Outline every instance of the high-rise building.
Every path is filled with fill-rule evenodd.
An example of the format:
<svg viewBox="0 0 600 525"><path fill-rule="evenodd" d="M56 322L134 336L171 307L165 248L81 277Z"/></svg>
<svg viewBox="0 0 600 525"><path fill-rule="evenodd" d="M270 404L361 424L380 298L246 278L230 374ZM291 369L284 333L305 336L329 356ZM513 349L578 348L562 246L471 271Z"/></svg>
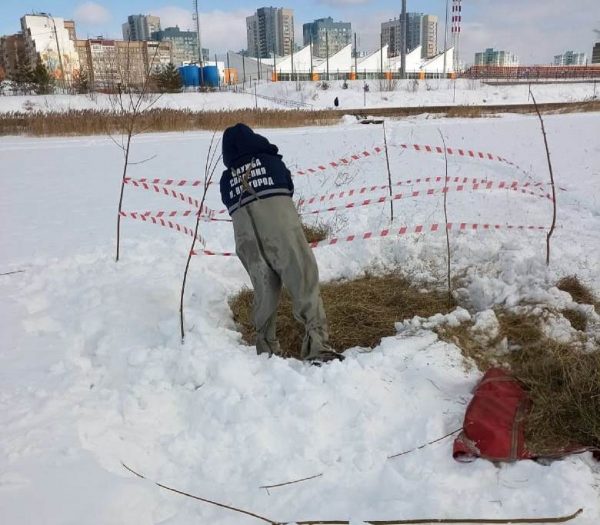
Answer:
<svg viewBox="0 0 600 525"><path fill-rule="evenodd" d="M558 55L554 56L554 65L558 66L577 65L586 65L587 61L587 57L585 53L576 53L572 51L566 51L565 53Z"/></svg>
<svg viewBox="0 0 600 525"><path fill-rule="evenodd" d="M421 41L422 49L422 58L430 58L436 56L438 53L438 17L434 15L424 15L422 18Z"/></svg>
<svg viewBox="0 0 600 525"><path fill-rule="evenodd" d="M76 44L81 70L85 72L93 89L106 89L111 91L127 86L141 86L149 74L159 66L172 62L172 51L171 42L110 40L102 39L90 39L86 40L77 40Z"/></svg>
<svg viewBox="0 0 600 525"><path fill-rule="evenodd" d="M176 27L168 27L163 30L151 33L152 39L161 42L171 42L172 46L173 61L174 65L179 66L191 63L196 63L199 61L197 31L181 31L177 25ZM202 48L202 54L203 62L210 60L208 49Z"/></svg>
<svg viewBox="0 0 600 525"><path fill-rule="evenodd" d="M600 64L600 42L597 42L594 47L592 53L592 64Z"/></svg>
<svg viewBox="0 0 600 525"><path fill-rule="evenodd" d="M404 28L406 27L406 43L407 53L421 45L422 39L422 26L424 17L422 13L407 13L405 23L402 14L397 18L381 24L381 34L382 46L388 45L388 56L393 57L401 54L402 40Z"/></svg>
<svg viewBox="0 0 600 525"><path fill-rule="evenodd" d="M334 22L332 17L316 19L314 22L303 24L303 42L305 46L312 42L313 48L313 54L318 57L326 58L328 52L330 57L351 43L352 35L351 23L341 22Z"/></svg>
<svg viewBox="0 0 600 525"><path fill-rule="evenodd" d="M248 55L263 58L269 57L274 53L280 56L288 55L292 52L294 44L294 21L292 9L268 7L258 8L255 14L246 18L247 26L247 33Z"/></svg>
<svg viewBox="0 0 600 525"><path fill-rule="evenodd" d="M501 67L514 66L518 66L519 62L518 57L511 52L495 50L493 48L489 48L482 52L476 53L474 63L475 66L497 66Z"/></svg>
<svg viewBox="0 0 600 525"><path fill-rule="evenodd" d="M50 74L58 80L63 79L66 83L70 83L73 77L73 72L79 69L79 60L74 41L70 36L75 34L74 22L69 21L43 13L26 15L21 18L21 26L23 35L25 39L25 53L30 63L34 66L39 58L44 63Z"/></svg>
<svg viewBox="0 0 600 525"><path fill-rule="evenodd" d="M123 39L127 41L140 41L151 40L153 32L161 31L160 18L156 16L138 14L140 15L132 15L128 16L127 22L122 25Z"/></svg>
<svg viewBox="0 0 600 525"><path fill-rule="evenodd" d="M13 79L15 76L20 66L28 62L26 51L24 34L18 32L17 34L0 37L0 67L3 71L6 78Z"/></svg>

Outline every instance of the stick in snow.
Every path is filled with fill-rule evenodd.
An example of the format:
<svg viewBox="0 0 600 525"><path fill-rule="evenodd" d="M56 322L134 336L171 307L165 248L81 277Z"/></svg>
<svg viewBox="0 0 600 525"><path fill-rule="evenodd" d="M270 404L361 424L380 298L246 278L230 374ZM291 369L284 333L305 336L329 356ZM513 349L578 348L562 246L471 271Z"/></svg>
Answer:
<svg viewBox="0 0 600 525"><path fill-rule="evenodd" d="M438 131L442 140L444 148L445 166L445 171L443 203L445 222L446 227L445 230L447 249L447 284L449 301L452 301L451 276L451 260L448 223L447 203L448 181L448 157L445 139L440 128Z"/></svg>
<svg viewBox="0 0 600 525"><path fill-rule="evenodd" d="M388 181L390 198L392 197L392 186L391 173L389 159L387 140L386 134L385 121L384 119L383 124L384 145L385 149L386 161L388 177ZM393 201L394 200L390 199L390 213L391 211L390 219L392 223L394 219L394 212Z"/></svg>
<svg viewBox="0 0 600 525"><path fill-rule="evenodd" d="M584 511L581 508L572 514L558 517L526 518L494 519L488 519L484 518L478 519L422 519L403 520L381 521L366 521L371 525L404 525L439 524L536 524L559 523L564 523L572 520Z"/></svg>
<svg viewBox="0 0 600 525"><path fill-rule="evenodd" d="M280 487L298 483L318 478L324 475L321 473L319 474L308 477L292 481L277 484L271 485L260 486L259 488L264 489L266 489L267 493L269 493L268 489Z"/></svg>
<svg viewBox="0 0 600 525"><path fill-rule="evenodd" d="M16 270L18 271L14 271L3 273L1 273L0 276L6 276L20 273L24 273L26 271L24 270Z"/></svg>
<svg viewBox="0 0 600 525"><path fill-rule="evenodd" d="M388 459L392 459L424 448L432 444L436 443L453 435L463 430L462 426L461 428L455 430L439 438L424 444L417 447L403 452L388 456Z"/></svg>
<svg viewBox="0 0 600 525"><path fill-rule="evenodd" d="M217 132L213 132L206 159L203 194L200 203L200 211L197 216L192 244L190 249L188 255L184 272L180 298L180 332L182 345L185 339L184 316L183 312L185 291L190 264L192 255L193 255L198 234L201 215L204 205L208 189L211 184L214 173L221 159L222 155L215 159L220 143L220 139L215 145L214 143Z"/></svg>
<svg viewBox="0 0 600 525"><path fill-rule="evenodd" d="M546 153L548 165L552 190L553 214L551 227L547 235L547 240L546 263L548 267L550 263L550 240L555 228L556 222L556 194L553 171L545 127L544 122L530 85L529 89L529 93L533 101L537 115L540 121Z"/></svg>
<svg viewBox="0 0 600 525"><path fill-rule="evenodd" d="M151 482L163 489L171 491L181 495L207 503L239 513L251 516L263 521L272 525L277 523L275 521L251 512L207 499L184 492L165 485L147 478L143 475L135 471L129 467L122 461L121 465L130 472L140 478Z"/></svg>

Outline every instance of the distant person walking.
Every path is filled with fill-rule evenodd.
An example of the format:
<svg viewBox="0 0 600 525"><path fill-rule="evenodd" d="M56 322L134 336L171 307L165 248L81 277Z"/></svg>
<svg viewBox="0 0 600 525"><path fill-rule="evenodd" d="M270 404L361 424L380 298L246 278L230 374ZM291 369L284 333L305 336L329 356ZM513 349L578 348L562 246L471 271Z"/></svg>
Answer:
<svg viewBox="0 0 600 525"><path fill-rule="evenodd" d="M334 100L334 105L337 109L339 106L339 100L337 96L336 96Z"/></svg>

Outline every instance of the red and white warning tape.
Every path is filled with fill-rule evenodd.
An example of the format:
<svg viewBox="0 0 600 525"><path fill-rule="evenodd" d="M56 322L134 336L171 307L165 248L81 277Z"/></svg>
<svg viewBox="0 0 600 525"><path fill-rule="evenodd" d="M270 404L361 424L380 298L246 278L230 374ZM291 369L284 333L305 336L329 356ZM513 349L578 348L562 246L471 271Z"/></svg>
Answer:
<svg viewBox="0 0 600 525"><path fill-rule="evenodd" d="M551 195L531 191L520 186L518 181L501 181L497 182L486 179L455 177L448 178L448 182L459 182L471 185L467 187L461 183L454 188L448 187L447 191L486 190L498 189L512 191L541 198L552 200ZM357 202L352 202L337 206L314 210L300 210L299 215L308 215L335 211L386 202L390 200L397 200L435 194L444 193L444 187L438 188L428 188L424 190L416 190L409 193L390 196L384 196ZM356 195L361 195L389 189L388 185L381 185L343 191L326 195L317 196L297 201L296 206L300 208L305 205L328 202ZM182 211L155 211L137 212L149 217L186 217L197 215L197 211L190 210ZM207 215L203 215L202 220L206 222L231 222L230 219L218 218L214 216L227 213L227 208L219 210L211 210ZM397 183L392 186L400 186L404 184L416 184L427 182L441 182L442 177L429 178L402 181Z"/></svg>
<svg viewBox="0 0 600 525"><path fill-rule="evenodd" d="M518 170L527 175L529 175L526 171L517 164L503 157L492 153L477 151L469 149L445 147L447 155L454 155L464 157L469 157L474 159L499 161L508 165ZM443 154L444 152L444 148L440 146L423 145L415 144L400 144L399 147L406 149L412 149L418 152L436 153Z"/></svg>
<svg viewBox="0 0 600 525"><path fill-rule="evenodd" d="M385 150L381 147L376 146L370 151L365 150L359 153L353 154L335 161L330 161L324 164L314 167L297 170L293 173L300 176L322 172L330 168L336 168L348 165L354 161L358 160L382 153ZM136 186L144 184L152 185L173 186L191 186L195 187L200 186L204 186L204 181L200 180L189 180L185 179L181 180L173 179L150 179L146 178L134 179L129 177L125 179L126 183L131 183Z"/></svg>
<svg viewBox="0 0 600 525"><path fill-rule="evenodd" d="M147 190L156 192L157 193L175 198L193 206L198 209L200 208L200 201L188 195L184 194L163 186L141 182L136 179L125 178L125 183ZM202 211L205 214L213 214L216 212L205 205Z"/></svg>
<svg viewBox="0 0 600 525"><path fill-rule="evenodd" d="M177 210L171 211L161 210L159 211L154 211L134 212L122 211L120 216L126 217L137 218L136 215L141 215L145 217L165 218L182 217L197 217L200 213L196 210ZM213 213L201 215L201 221L206 222L232 222L228 219L223 219L215 218Z"/></svg>
<svg viewBox="0 0 600 525"><path fill-rule="evenodd" d="M378 146L376 146L370 151L365 150L359 153L354 154L344 158L341 158L337 161L330 161L323 165L319 165L313 168L308 168L295 171L295 175L307 175L322 172L330 168L336 168L348 165L354 161L364 159L383 152L385 148Z"/></svg>
<svg viewBox="0 0 600 525"><path fill-rule="evenodd" d="M300 215L309 215L337 211L387 202L391 200L395 201L400 199L415 198L421 196L429 196L446 193L451 191L461 192L467 190L478 190L503 189L509 191L513 191L534 196L540 198L547 198L546 196L513 186L503 186L494 188L494 181L489 181L485 184L474 184L470 186L460 185L454 187L428 188L424 190L417 190L407 193L400 193L391 196L387 195L375 198L359 201L351 202L337 206L314 210L308 210L300 212Z"/></svg>
<svg viewBox="0 0 600 525"><path fill-rule="evenodd" d="M410 234L421 234L431 232L443 231L445 228L449 231L456 230L460 232L471 231L486 231L506 229L511 230L531 230L540 231L548 229L543 226L503 225L497 224L457 223L449 223L446 225L442 223L435 223L430 225L404 226L398 229L385 229L378 232L366 232L360 235L350 235L346 237L327 239L309 244L313 248L335 245L340 243L379 238L384 238L390 236L400 236Z"/></svg>
<svg viewBox="0 0 600 525"><path fill-rule="evenodd" d="M330 168L337 168L349 165L354 161L363 159L380 154L386 150L383 146L374 146L371 150L367 150L344 157L336 161L330 161L315 167L300 169L293 173L300 176L318 173L328 170ZM503 157L492 153L477 151L471 149L455 148L447 147L446 151L448 155L453 155L482 160L492 160L504 163L519 170L524 174L529 175L526 171L517 164ZM124 182L138 186L143 185L176 186L180 187L185 186L190 186L195 187L204 185L204 180L182 179L161 179L157 178L151 179L145 178L135 179L127 177ZM444 148L439 146L412 144L399 144L396 146L406 150L410 149L419 152L435 153L444 154Z"/></svg>
<svg viewBox="0 0 600 525"><path fill-rule="evenodd" d="M324 195L318 195L305 199L301 199L296 203L298 207L340 199L357 195L362 195L385 190L389 190L389 185L378 185L374 186L367 186L355 189L345 190ZM407 185L414 186L427 183L437 183L442 182L443 177L425 177L427 178L408 179L396 182L391 187L395 187ZM534 187L540 187L540 183L533 184L529 183L522 184L518 181L503 181L493 182L499 189L512 189ZM491 181L486 178L448 177L446 179L448 183L477 184L487 184ZM549 194L541 193L536 195L552 199ZM545 191L541 187L539 191ZM217 213L223 213L220 209Z"/></svg>
<svg viewBox="0 0 600 525"><path fill-rule="evenodd" d="M140 184L153 184L167 186L191 186L195 187L200 186L205 186L204 181L200 180L188 180L166 179L161 179L157 178L151 179L146 178L134 179L126 176L125 181L127 183L133 183L134 181ZM209 183L209 187L213 183Z"/></svg>
<svg viewBox="0 0 600 525"><path fill-rule="evenodd" d="M147 222L169 228L194 238L194 230L188 227L159 217L149 216L140 213L132 212L121 212L121 217ZM201 243L203 247L207 244L205 240L200 234L196 234L196 239Z"/></svg>
<svg viewBox="0 0 600 525"><path fill-rule="evenodd" d="M336 245L342 243L414 234L421 234L432 232L444 231L446 228L450 231L467 232L509 230L532 231L544 231L548 228L544 226L507 225L495 224L463 223L436 223L428 225L404 226L397 229L386 229L376 232L367 232L360 234L352 234L344 237L328 239L322 241L310 243L311 248L315 249L320 247ZM235 256L235 252L217 252L207 249L199 251L194 251L192 255L202 254L212 256Z"/></svg>

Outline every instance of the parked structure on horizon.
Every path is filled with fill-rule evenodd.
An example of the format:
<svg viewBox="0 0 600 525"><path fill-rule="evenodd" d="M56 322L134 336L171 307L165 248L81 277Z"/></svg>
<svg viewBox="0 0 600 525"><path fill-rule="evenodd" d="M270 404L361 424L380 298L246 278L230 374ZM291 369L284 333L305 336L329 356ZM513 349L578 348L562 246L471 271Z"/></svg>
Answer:
<svg viewBox="0 0 600 525"><path fill-rule="evenodd" d="M267 58L275 54L281 56L290 54L294 48L294 23L293 10L285 8L263 7L258 9L255 14L246 18L247 32L247 49L248 55L260 58Z"/></svg>
<svg viewBox="0 0 600 525"><path fill-rule="evenodd" d="M156 16L139 14L137 15L129 15L126 23L122 23L122 29L123 39L126 41L146 41L152 39L152 33L157 32L161 30L160 18Z"/></svg>
<svg viewBox="0 0 600 525"><path fill-rule="evenodd" d="M597 42L594 46L592 53L592 64L600 64L600 42Z"/></svg>
<svg viewBox="0 0 600 525"><path fill-rule="evenodd" d="M25 61L26 59L33 68L39 58L54 78L69 85L73 78L73 73L79 69L79 60L75 45L76 32L74 22L58 17L53 17L45 12L22 16L21 21L22 34L24 39Z"/></svg>
<svg viewBox="0 0 600 525"><path fill-rule="evenodd" d="M388 56L393 57L401 55L402 36L404 28L406 28L406 40L407 52L409 53L418 47L422 45L422 58L428 58L437 55L438 49L437 42L438 20L437 16L431 15L425 15L421 13L407 13L405 24L402 14L397 18L395 18L381 24L381 40L382 46L388 46Z"/></svg>
<svg viewBox="0 0 600 525"><path fill-rule="evenodd" d="M313 22L303 24L303 42L305 47L312 42L313 48L313 55L320 58L325 58L338 52L352 42L352 35L351 23L343 22L334 22L332 18L328 17L314 20Z"/></svg>
<svg viewBox="0 0 600 525"><path fill-rule="evenodd" d="M151 36L153 40L161 42L171 42L172 46L172 60L174 65L179 66L198 62L198 37L196 31L183 31L177 26L173 27L168 27L163 30L153 32ZM209 61L209 49L203 48L202 53L203 61Z"/></svg>
<svg viewBox="0 0 600 525"><path fill-rule="evenodd" d="M571 51L566 51L565 53L558 55L554 55L554 65L558 66L577 65L586 65L587 61L587 57L585 53L578 53Z"/></svg>
<svg viewBox="0 0 600 525"><path fill-rule="evenodd" d="M475 54L474 66L501 66L499 67L516 66L520 64L517 56L511 52L507 51L494 50L493 48L489 48L484 51Z"/></svg>

